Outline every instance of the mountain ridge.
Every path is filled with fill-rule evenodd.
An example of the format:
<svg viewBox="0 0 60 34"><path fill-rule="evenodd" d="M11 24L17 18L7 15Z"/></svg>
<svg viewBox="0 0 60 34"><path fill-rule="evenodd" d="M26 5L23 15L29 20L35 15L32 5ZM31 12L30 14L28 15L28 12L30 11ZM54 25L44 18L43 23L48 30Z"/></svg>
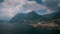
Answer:
<svg viewBox="0 0 60 34"><path fill-rule="evenodd" d="M39 15L34 11L31 12L26 14L22 13L20 13L13 17L9 22L10 23L39 23L43 21L49 21L53 19L58 19L58 16L60 19L60 11L49 14L45 15Z"/></svg>

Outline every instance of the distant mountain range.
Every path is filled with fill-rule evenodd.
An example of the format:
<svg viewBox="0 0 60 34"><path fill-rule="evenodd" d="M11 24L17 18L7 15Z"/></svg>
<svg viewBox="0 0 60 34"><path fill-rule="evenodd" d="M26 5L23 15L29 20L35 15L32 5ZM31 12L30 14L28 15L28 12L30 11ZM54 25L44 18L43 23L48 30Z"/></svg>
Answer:
<svg viewBox="0 0 60 34"><path fill-rule="evenodd" d="M7 23L9 21L0 20L0 23Z"/></svg>
<svg viewBox="0 0 60 34"><path fill-rule="evenodd" d="M34 11L31 12L26 14L22 13L19 13L10 20L9 23L38 23L42 21L47 21L45 20L49 21L48 20L56 19L60 19L60 11L49 14L45 15L39 15Z"/></svg>

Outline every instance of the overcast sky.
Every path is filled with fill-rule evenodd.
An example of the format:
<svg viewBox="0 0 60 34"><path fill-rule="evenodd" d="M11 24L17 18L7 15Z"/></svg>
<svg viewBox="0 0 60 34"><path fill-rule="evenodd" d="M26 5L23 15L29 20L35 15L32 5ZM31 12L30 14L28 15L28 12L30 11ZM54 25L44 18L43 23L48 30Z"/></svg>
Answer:
<svg viewBox="0 0 60 34"><path fill-rule="evenodd" d="M0 0L0 19L4 20L5 19L9 19L14 16L18 13L22 13L20 12L27 13L32 11L36 11L37 13L42 15L45 14L49 14L53 12L54 10L58 9L59 6L60 8L60 4L59 0ZM42 10L43 10L42 14L40 13L42 12L38 12Z"/></svg>

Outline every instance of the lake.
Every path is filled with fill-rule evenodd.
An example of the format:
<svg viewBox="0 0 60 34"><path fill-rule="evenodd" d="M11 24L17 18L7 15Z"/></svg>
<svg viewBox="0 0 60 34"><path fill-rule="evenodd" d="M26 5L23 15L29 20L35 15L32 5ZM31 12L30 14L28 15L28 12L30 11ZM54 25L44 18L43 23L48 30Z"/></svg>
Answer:
<svg viewBox="0 0 60 34"><path fill-rule="evenodd" d="M0 34L56 34L60 33L60 30L49 29L37 28L30 26L26 24L1 24L0 27Z"/></svg>

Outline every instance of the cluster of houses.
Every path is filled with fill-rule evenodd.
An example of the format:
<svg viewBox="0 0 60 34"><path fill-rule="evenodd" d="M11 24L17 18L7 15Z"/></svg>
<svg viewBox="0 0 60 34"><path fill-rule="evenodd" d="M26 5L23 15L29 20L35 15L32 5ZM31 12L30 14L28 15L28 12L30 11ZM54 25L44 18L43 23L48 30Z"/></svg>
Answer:
<svg viewBox="0 0 60 34"><path fill-rule="evenodd" d="M48 28L58 28L59 26L60 25L53 23L55 22L49 22L47 23L41 23L33 24L29 24L32 25L33 27L37 27Z"/></svg>

